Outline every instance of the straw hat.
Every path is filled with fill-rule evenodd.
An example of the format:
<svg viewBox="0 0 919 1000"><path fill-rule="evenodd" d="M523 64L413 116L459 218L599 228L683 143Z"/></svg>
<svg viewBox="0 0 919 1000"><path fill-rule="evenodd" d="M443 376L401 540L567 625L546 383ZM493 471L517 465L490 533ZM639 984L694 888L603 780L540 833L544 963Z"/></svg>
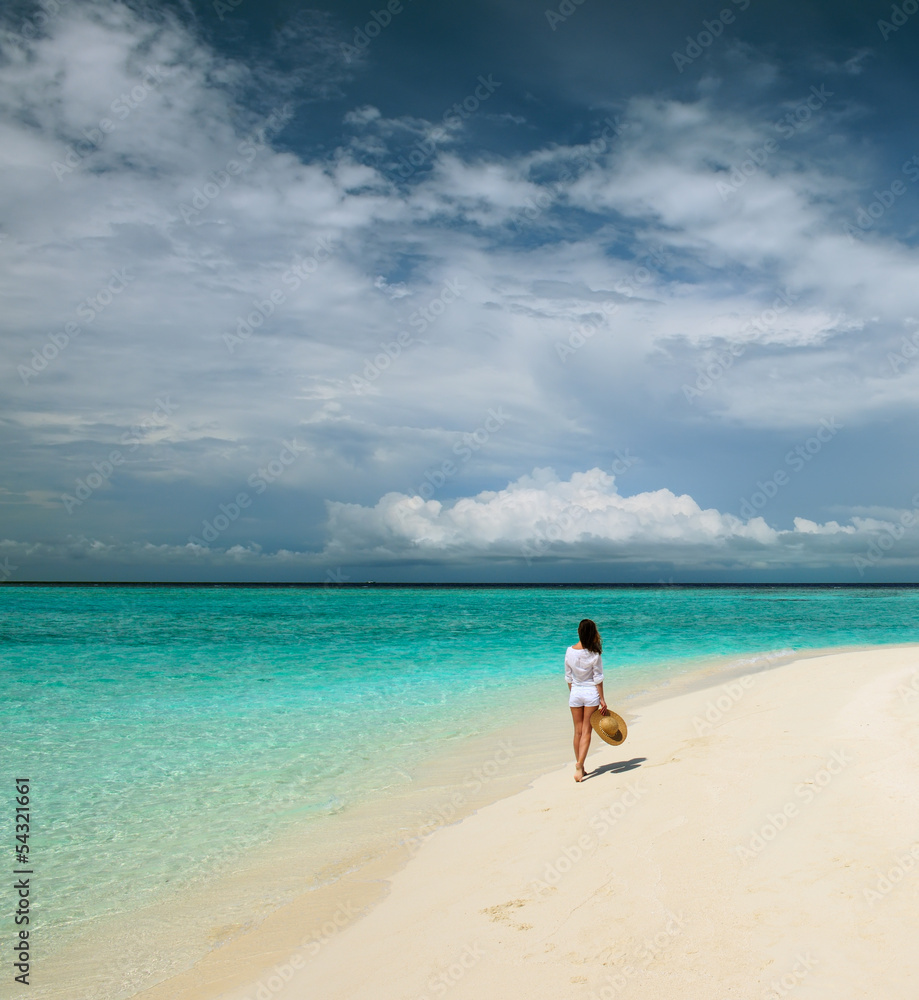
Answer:
<svg viewBox="0 0 919 1000"><path fill-rule="evenodd" d="M625 721L616 713L611 710L604 717L599 708L590 717L591 726L600 738L610 745L617 746L624 742L627 736L627 727Z"/></svg>

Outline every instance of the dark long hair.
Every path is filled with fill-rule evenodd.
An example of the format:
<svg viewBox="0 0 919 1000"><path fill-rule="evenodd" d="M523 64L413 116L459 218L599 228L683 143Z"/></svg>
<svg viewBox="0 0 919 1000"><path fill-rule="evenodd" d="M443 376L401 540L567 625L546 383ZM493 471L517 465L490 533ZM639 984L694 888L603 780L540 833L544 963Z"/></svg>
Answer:
<svg viewBox="0 0 919 1000"><path fill-rule="evenodd" d="M591 619L584 619L580 621L578 628L578 634L580 642L585 649L598 654L602 653L602 640L596 625Z"/></svg>

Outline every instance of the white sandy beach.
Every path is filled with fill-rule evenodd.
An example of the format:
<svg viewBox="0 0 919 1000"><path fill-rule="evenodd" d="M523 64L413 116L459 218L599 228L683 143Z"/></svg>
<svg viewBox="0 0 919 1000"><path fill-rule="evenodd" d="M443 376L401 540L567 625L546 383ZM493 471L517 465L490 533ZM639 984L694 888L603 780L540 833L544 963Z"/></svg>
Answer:
<svg viewBox="0 0 919 1000"><path fill-rule="evenodd" d="M418 998L609 997L702 999L783 997L914 999L919 970L914 938L919 883L919 647L899 646L806 658L739 680L657 702L631 720L629 738L619 749L594 741L588 762L593 776L578 786L569 765L538 777L531 786L435 833L389 882L385 897L365 915L317 944L315 937L277 962L277 952L247 988L224 991L227 1000L335 1000L372 995L377 1000Z"/></svg>
<svg viewBox="0 0 919 1000"><path fill-rule="evenodd" d="M508 762L475 750L484 784L468 782L468 758L438 786L427 777L426 824L403 830L409 846L356 861L343 840L342 858L351 858L328 885L263 918L190 969L138 995L145 1000L341 1000L371 995L377 1000L510 997L747 1000L782 997L914 999L919 966L913 943L919 876L919 646L893 646L816 655L650 703L629 718L629 739L618 749L594 739L583 784L573 782L573 764L549 765L570 755L570 723L523 738L511 731L518 753ZM353 818L352 830L373 825L372 803ZM456 788L465 788L455 814L478 810L449 826ZM528 752L540 776L525 786Z"/></svg>

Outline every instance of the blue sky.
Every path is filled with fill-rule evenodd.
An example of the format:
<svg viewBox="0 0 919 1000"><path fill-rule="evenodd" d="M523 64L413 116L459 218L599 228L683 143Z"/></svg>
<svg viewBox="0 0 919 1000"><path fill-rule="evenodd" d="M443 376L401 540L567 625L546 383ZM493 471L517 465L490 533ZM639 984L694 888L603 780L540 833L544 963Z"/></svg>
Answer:
<svg viewBox="0 0 919 1000"><path fill-rule="evenodd" d="M4 6L0 69L3 414L0 423L0 578L12 580L911 581L919 568L915 427L919 397L919 307L916 300L919 151L911 108L919 18L910 4L723 0L719 3L432 2L139 4L51 0Z"/></svg>

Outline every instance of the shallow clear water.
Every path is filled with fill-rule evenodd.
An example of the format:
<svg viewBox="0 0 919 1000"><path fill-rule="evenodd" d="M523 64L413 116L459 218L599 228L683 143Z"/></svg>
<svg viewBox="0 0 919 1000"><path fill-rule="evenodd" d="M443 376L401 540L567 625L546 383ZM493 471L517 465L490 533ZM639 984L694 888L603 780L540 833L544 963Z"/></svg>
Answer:
<svg viewBox="0 0 919 1000"><path fill-rule="evenodd" d="M738 657L766 651L919 640L919 590L826 588L490 589L56 588L4 588L0 592L0 652L4 698L0 712L4 776L30 776L35 796L33 850L43 881L37 913L53 941L101 916L132 911L156 898L181 871L203 878L271 833L308 820L329 823L353 801L406 780L408 762L436 754L455 741L492 728L510 703L564 701L563 656L582 616L595 618L603 635L608 691L654 684L686 672L707 657Z"/></svg>

